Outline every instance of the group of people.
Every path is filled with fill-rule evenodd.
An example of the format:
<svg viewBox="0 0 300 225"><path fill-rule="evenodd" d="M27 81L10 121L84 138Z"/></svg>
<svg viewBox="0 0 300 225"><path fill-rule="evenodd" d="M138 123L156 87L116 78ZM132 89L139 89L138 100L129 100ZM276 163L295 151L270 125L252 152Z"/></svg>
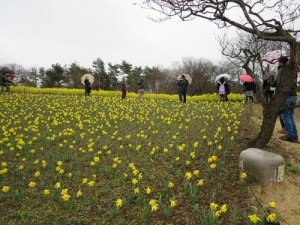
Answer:
<svg viewBox="0 0 300 225"><path fill-rule="evenodd" d="M296 105L297 101L297 80L294 80L293 86L289 92L289 96L285 100L280 108L279 117L282 129L278 131L286 135L279 138L282 140L287 141L295 143L299 143L298 134L294 117L294 109ZM288 59L285 55L279 58L278 62L279 64L276 78L274 73L267 72L263 78L263 90L266 102L269 103L276 90L282 83L282 78L284 74L288 68ZM220 101L228 101L227 95L230 93L230 86L222 76L216 88L219 89ZM254 81L250 82L243 82L244 90L244 94L247 102L253 102L254 99L253 96L256 92L256 85Z"/></svg>
<svg viewBox="0 0 300 225"><path fill-rule="evenodd" d="M294 117L294 110L297 103L297 81L296 78L293 82L292 88L289 90L289 94L283 103L280 108L279 116L282 128L279 132L286 134L279 138L282 140L297 143L299 143L297 129ZM280 57L278 62L279 64L278 68L277 77L272 76L268 74L264 77L265 83L265 96L268 97L268 102L278 87L282 85L283 76L287 71L289 66L288 63L288 58L285 56Z"/></svg>
<svg viewBox="0 0 300 225"><path fill-rule="evenodd" d="M123 78L121 82L121 98L122 100L126 98L127 90L126 78ZM85 96L89 96L91 92L92 88L92 85L89 79L86 77L84 81L85 89ZM144 80L142 79L137 82L138 86L138 97L141 98L144 96L144 85L145 87Z"/></svg>
<svg viewBox="0 0 300 225"><path fill-rule="evenodd" d="M228 81L223 77L221 77L218 82L216 88L220 98L221 103L222 102L227 102L228 100L228 96L230 93L230 86ZM185 75L181 75L181 78L177 81L179 101L181 102L186 103L187 88L189 84L187 80L186 79ZM243 87L244 85L244 93L247 101L254 102L254 98L253 97L256 92L256 85L254 81L250 82L244 82Z"/></svg>
<svg viewBox="0 0 300 225"><path fill-rule="evenodd" d="M144 94L144 88L145 84L143 79L142 79L137 82L138 88L138 98L143 98ZM121 91L122 93L121 98L122 100L126 98L127 89L126 78L123 78L121 82Z"/></svg>
<svg viewBox="0 0 300 225"><path fill-rule="evenodd" d="M280 112L279 116L282 129L278 132L285 134L285 135L279 138L282 140L297 143L299 143L298 137L298 133L294 117L294 109L297 103L297 80L295 80L287 98L285 100L280 108ZM279 59L278 73L276 79L273 73L267 72L263 79L263 85L264 95L267 103L269 103L277 88L281 85L282 81L282 76L286 71L288 63L288 58L282 55ZM228 96L230 93L230 86L224 77L221 77L218 82L216 88L220 98L220 102L224 102L228 101ZM247 102L252 103L254 102L254 95L257 91L256 83L253 81L243 83L244 93ZM179 100L184 103L186 102L186 98L188 83L183 74L180 79L177 81Z"/></svg>
<svg viewBox="0 0 300 225"><path fill-rule="evenodd" d="M290 91L288 96L283 103L280 108L279 116L281 128L278 132L285 134L279 138L286 141L298 143L298 134L296 125L294 117L294 109L296 105L297 101L297 80L294 80L293 85ZM276 90L282 83L283 75L288 68L288 58L285 56L281 56L278 61L278 68L277 77L274 73L268 72L264 75L263 80L263 85L264 95L267 103L269 103Z"/></svg>
<svg viewBox="0 0 300 225"><path fill-rule="evenodd" d="M223 102L227 102L228 100L228 96L230 93L230 86L229 84L224 77L221 77L216 87L218 93L220 97L220 101ZM246 102L251 103L255 102L254 101L254 95L257 91L256 84L254 81L249 81L251 82L244 82L243 85L244 89L243 92L246 99Z"/></svg>

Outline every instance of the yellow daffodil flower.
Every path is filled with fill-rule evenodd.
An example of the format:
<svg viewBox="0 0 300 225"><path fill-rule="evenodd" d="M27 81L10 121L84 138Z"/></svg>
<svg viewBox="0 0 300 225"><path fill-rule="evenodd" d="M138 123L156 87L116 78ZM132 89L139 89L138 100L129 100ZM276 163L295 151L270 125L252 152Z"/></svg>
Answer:
<svg viewBox="0 0 300 225"><path fill-rule="evenodd" d="M80 189L77 193L77 197L81 197L83 193L82 192Z"/></svg>
<svg viewBox="0 0 300 225"><path fill-rule="evenodd" d="M88 184L91 188L92 187L95 185L95 181L89 181Z"/></svg>
<svg viewBox="0 0 300 225"><path fill-rule="evenodd" d="M45 195L49 195L50 194L50 190L46 189L44 190L43 191L44 196Z"/></svg>
<svg viewBox="0 0 300 225"><path fill-rule="evenodd" d="M34 188L36 185L36 183L34 182L29 182L28 186L31 188Z"/></svg>
<svg viewBox="0 0 300 225"><path fill-rule="evenodd" d="M197 148L199 146L199 142L198 141L194 142L194 146L193 144L194 148Z"/></svg>
<svg viewBox="0 0 300 225"><path fill-rule="evenodd" d="M190 180L192 177L192 173L188 172L186 172L185 176L187 180Z"/></svg>
<svg viewBox="0 0 300 225"><path fill-rule="evenodd" d="M132 184L134 184L134 185L138 183L138 180L134 178L133 180L132 178Z"/></svg>
<svg viewBox="0 0 300 225"><path fill-rule="evenodd" d="M140 191L139 188L135 188L137 189L134 189L134 194L139 194Z"/></svg>
<svg viewBox="0 0 300 225"><path fill-rule="evenodd" d="M225 204L224 203L221 207L221 211L222 213L226 213L227 211L227 205Z"/></svg>
<svg viewBox="0 0 300 225"><path fill-rule="evenodd" d="M170 182L169 182L168 186L169 188L173 188L174 187L174 183Z"/></svg>
<svg viewBox="0 0 300 225"><path fill-rule="evenodd" d="M210 207L212 210L216 210L216 209L218 206L219 205L213 202L211 204L210 202Z"/></svg>
<svg viewBox="0 0 300 225"><path fill-rule="evenodd" d="M61 185L58 181L55 185L55 188L58 189L62 186Z"/></svg>
<svg viewBox="0 0 300 225"><path fill-rule="evenodd" d="M194 170L193 174L197 176L199 175L200 171L198 170Z"/></svg>
<svg viewBox="0 0 300 225"><path fill-rule="evenodd" d="M151 199L149 202L150 205L152 206L156 204L156 200L155 199Z"/></svg>
<svg viewBox="0 0 300 225"><path fill-rule="evenodd" d="M241 173L241 176L239 176L243 179L247 178L247 174L245 173Z"/></svg>
<svg viewBox="0 0 300 225"><path fill-rule="evenodd" d="M276 203L273 201L269 203L269 206L273 208L276 208Z"/></svg>
<svg viewBox="0 0 300 225"><path fill-rule="evenodd" d="M10 188L9 186L3 186L2 188L2 192L6 193L9 192Z"/></svg>
<svg viewBox="0 0 300 225"><path fill-rule="evenodd" d="M200 179L202 180L198 180L197 186L202 186L204 183L204 179Z"/></svg>
<svg viewBox="0 0 300 225"><path fill-rule="evenodd" d="M259 217L258 218L256 214L252 215L249 215L248 217L252 223L256 224L258 221L262 221L261 220Z"/></svg>
<svg viewBox="0 0 300 225"><path fill-rule="evenodd" d="M65 201L70 201L68 200L72 197L70 195L66 194L64 195L62 195L62 199Z"/></svg>
<svg viewBox="0 0 300 225"><path fill-rule="evenodd" d="M177 205L177 201L175 200L170 200L170 207L173 208Z"/></svg>
<svg viewBox="0 0 300 225"><path fill-rule="evenodd" d="M68 189L62 189L61 194L62 195L68 194Z"/></svg>
<svg viewBox="0 0 300 225"><path fill-rule="evenodd" d="M84 184L88 182L88 179L87 178L83 178L82 183Z"/></svg>
<svg viewBox="0 0 300 225"><path fill-rule="evenodd" d="M154 212L158 210L158 204L154 204L156 205L152 205L151 211L155 211Z"/></svg>
<svg viewBox="0 0 300 225"><path fill-rule="evenodd" d="M123 202L122 199L121 200L120 198L116 200L116 207L119 207L117 208L122 207Z"/></svg>
<svg viewBox="0 0 300 225"><path fill-rule="evenodd" d="M270 222L274 222L276 219L276 214L274 213L270 214L267 216L267 221Z"/></svg>
<svg viewBox="0 0 300 225"><path fill-rule="evenodd" d="M149 186L148 188L147 186L146 193L146 194L150 194L152 191Z"/></svg>
<svg viewBox="0 0 300 225"><path fill-rule="evenodd" d="M215 169L216 167L216 163L215 165L214 163L210 165L210 167L211 169Z"/></svg>

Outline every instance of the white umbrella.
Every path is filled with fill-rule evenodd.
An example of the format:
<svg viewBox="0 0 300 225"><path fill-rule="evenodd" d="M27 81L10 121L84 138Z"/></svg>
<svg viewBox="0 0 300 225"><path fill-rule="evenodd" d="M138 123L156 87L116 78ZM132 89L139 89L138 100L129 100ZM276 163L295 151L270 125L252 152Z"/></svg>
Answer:
<svg viewBox="0 0 300 225"><path fill-rule="evenodd" d="M125 79L130 75L126 74L120 74L122 75L118 75L117 78L118 82L120 82L124 79Z"/></svg>
<svg viewBox="0 0 300 225"><path fill-rule="evenodd" d="M84 74L81 78L81 82L83 85L84 83L85 85L84 80L87 78L91 84L94 82L94 76L91 74Z"/></svg>
<svg viewBox="0 0 300 225"><path fill-rule="evenodd" d="M216 83L217 82L221 79L220 78L224 77L224 79L228 81L231 80L232 76L231 78L231 75L227 74L222 74L218 75L215 79Z"/></svg>
<svg viewBox="0 0 300 225"><path fill-rule="evenodd" d="M184 75L186 80L187 80L189 85L192 83L192 77L188 74L179 74L181 75L177 75L177 80L180 80L182 75Z"/></svg>

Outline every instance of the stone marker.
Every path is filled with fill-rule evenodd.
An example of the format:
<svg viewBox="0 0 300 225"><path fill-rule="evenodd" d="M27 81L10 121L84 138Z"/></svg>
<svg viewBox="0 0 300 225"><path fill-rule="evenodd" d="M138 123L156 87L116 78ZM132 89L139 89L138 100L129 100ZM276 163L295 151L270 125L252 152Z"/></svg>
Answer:
<svg viewBox="0 0 300 225"><path fill-rule="evenodd" d="M250 148L245 150L240 153L239 162L240 172L247 173L248 177L254 177L257 182L262 186L266 186L274 184L282 181L284 176L284 172L285 162L282 156L270 152L255 148Z"/></svg>

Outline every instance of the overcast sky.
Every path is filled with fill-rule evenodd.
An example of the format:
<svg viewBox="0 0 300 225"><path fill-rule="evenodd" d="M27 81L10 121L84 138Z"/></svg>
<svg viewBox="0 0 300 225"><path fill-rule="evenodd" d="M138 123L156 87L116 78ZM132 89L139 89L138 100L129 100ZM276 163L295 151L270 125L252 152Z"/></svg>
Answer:
<svg viewBox="0 0 300 225"><path fill-rule="evenodd" d="M0 64L16 63L22 65L26 68L34 66L50 68L51 64L59 63L63 65L68 65L75 62L85 67L92 67L92 62L99 57L106 63L110 62L114 64L125 60L135 66L157 66L170 67L175 61L181 61L183 57L205 58L215 62L222 58L218 44L215 38L217 33L223 33L216 26L208 21L198 19L191 22L182 22L177 19L160 23L153 22L146 17L156 15L153 11L140 8L133 4L136 0L1 0L1 13Z"/></svg>

